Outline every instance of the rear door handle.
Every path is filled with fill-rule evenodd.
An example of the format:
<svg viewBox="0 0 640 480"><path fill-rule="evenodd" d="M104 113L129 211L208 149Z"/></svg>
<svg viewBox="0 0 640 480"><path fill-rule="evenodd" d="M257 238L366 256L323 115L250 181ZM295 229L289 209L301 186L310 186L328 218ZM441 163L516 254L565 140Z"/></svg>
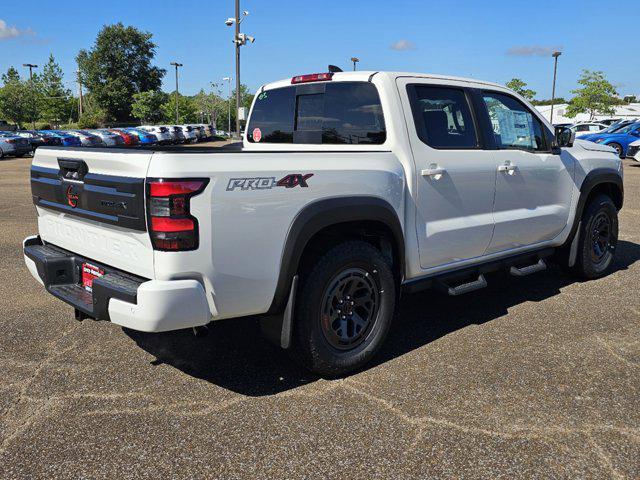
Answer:
<svg viewBox="0 0 640 480"><path fill-rule="evenodd" d="M422 176L427 177L435 177L433 178L438 179L447 171L443 168L439 168L436 164L431 164L430 167L421 171Z"/></svg>

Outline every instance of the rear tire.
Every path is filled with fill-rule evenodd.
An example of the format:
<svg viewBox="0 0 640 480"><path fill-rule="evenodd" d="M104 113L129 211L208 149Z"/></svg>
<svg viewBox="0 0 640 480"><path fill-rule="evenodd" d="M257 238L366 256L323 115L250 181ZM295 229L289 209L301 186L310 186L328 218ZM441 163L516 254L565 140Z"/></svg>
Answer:
<svg viewBox="0 0 640 480"><path fill-rule="evenodd" d="M573 271L579 276L586 279L594 279L599 278L609 273L613 263L618 237L618 219L617 210L611 198L606 195L597 195L587 206L582 217L576 262Z"/></svg>
<svg viewBox="0 0 640 480"><path fill-rule="evenodd" d="M388 332L395 310L396 284L389 262L377 248L363 241L348 241L332 248L319 258L305 275L297 297L293 336L292 353L302 364L315 373L325 377L343 376L360 368L370 361L380 348Z"/></svg>

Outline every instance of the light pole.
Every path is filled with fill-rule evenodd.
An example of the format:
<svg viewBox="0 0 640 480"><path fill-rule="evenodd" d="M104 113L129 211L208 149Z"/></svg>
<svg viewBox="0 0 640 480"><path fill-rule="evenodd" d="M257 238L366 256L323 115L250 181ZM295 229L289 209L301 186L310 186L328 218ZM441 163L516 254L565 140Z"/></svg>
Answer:
<svg viewBox="0 0 640 480"><path fill-rule="evenodd" d="M242 13L243 18L240 17L240 0L235 0L235 17L226 19L225 24L229 26L235 25L235 33L233 41L235 45L236 77L236 135L240 138L240 125L239 112L241 103L240 80L240 47L246 44L248 40L252 44L255 40L255 38L240 32L240 25L245 17L249 15L249 12L245 10Z"/></svg>
<svg viewBox="0 0 640 480"><path fill-rule="evenodd" d="M360 60L356 57L352 57L351 60L352 63L353 61L353 71L356 71L356 65Z"/></svg>
<svg viewBox="0 0 640 480"><path fill-rule="evenodd" d="M178 68L183 66L183 64L175 62L170 62L171 65L175 67L175 75L176 87L175 98L176 108L175 106L176 112L176 124L180 123L179 122L179 110L178 77Z"/></svg>
<svg viewBox="0 0 640 480"><path fill-rule="evenodd" d="M22 65L24 66L22 67L28 67L29 69L30 88L31 88L33 94L33 68L38 68L38 65L27 63L26 63ZM35 117L32 121L32 126L35 131ZM34 102L35 102L35 97L33 98Z"/></svg>
<svg viewBox="0 0 640 480"><path fill-rule="evenodd" d="M77 76L77 80L79 89L79 93L78 114L78 118L82 117L83 111L83 95L81 78L81 74L80 70L76 70Z"/></svg>
<svg viewBox="0 0 640 480"><path fill-rule="evenodd" d="M554 73L553 77L552 96L551 105L550 122L553 126L553 118L555 98L555 92L557 72L558 57L563 53L559 51L555 51L552 55L554 58Z"/></svg>
<svg viewBox="0 0 640 480"><path fill-rule="evenodd" d="M228 106L228 133L230 137L231 135L231 85L232 77L228 76L230 77L225 77L224 76L223 81L227 81L228 85L228 98L227 102Z"/></svg>

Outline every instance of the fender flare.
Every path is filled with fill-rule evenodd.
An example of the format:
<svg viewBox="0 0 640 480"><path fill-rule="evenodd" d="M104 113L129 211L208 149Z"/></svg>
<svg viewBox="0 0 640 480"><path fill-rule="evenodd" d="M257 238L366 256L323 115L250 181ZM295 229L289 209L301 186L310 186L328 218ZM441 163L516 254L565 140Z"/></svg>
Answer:
<svg viewBox="0 0 640 480"><path fill-rule="evenodd" d="M616 186L620 193L619 205L616 205L619 211L622 208L624 200L624 187L622 177L617 170L609 168L598 168L591 171L587 174L580 187L580 194L577 205L573 224L569 236L567 237L570 242L569 266L574 266L577 253L577 246L579 239L578 231L586 203L589 196L595 187L602 184L612 184Z"/></svg>
<svg viewBox="0 0 640 480"><path fill-rule="evenodd" d="M358 221L375 221L383 223L392 232L397 250L400 272L404 273L405 244L402 226L394 208L385 200L379 197L367 196L353 196L349 197L339 197L320 200L310 203L300 210L294 219L288 231L281 257L279 276L271 306L265 315L272 315L281 313L284 309L290 294L292 282L297 270L305 248L313 236L324 228L337 224Z"/></svg>

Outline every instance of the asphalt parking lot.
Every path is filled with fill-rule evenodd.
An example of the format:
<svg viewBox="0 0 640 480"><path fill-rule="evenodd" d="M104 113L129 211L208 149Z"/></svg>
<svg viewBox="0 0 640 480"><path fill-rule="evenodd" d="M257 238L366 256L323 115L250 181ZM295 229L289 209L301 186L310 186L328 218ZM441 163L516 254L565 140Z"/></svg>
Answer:
<svg viewBox="0 0 640 480"><path fill-rule="evenodd" d="M628 161L625 165L626 202L621 214L620 242L615 272L602 280L579 283L554 269L519 280L502 275L489 276L489 288L456 299L429 292L406 297L383 352L369 369L344 380L319 380L291 363L284 354L261 338L255 319L221 321L211 327L208 338L194 338L189 331L155 335L132 332L104 322L75 322L72 309L44 292L23 267L21 240L36 231L36 218L29 191L29 158L0 161L0 460L0 478L363 478L640 478L640 297L637 290L640 279L640 168Z"/></svg>

